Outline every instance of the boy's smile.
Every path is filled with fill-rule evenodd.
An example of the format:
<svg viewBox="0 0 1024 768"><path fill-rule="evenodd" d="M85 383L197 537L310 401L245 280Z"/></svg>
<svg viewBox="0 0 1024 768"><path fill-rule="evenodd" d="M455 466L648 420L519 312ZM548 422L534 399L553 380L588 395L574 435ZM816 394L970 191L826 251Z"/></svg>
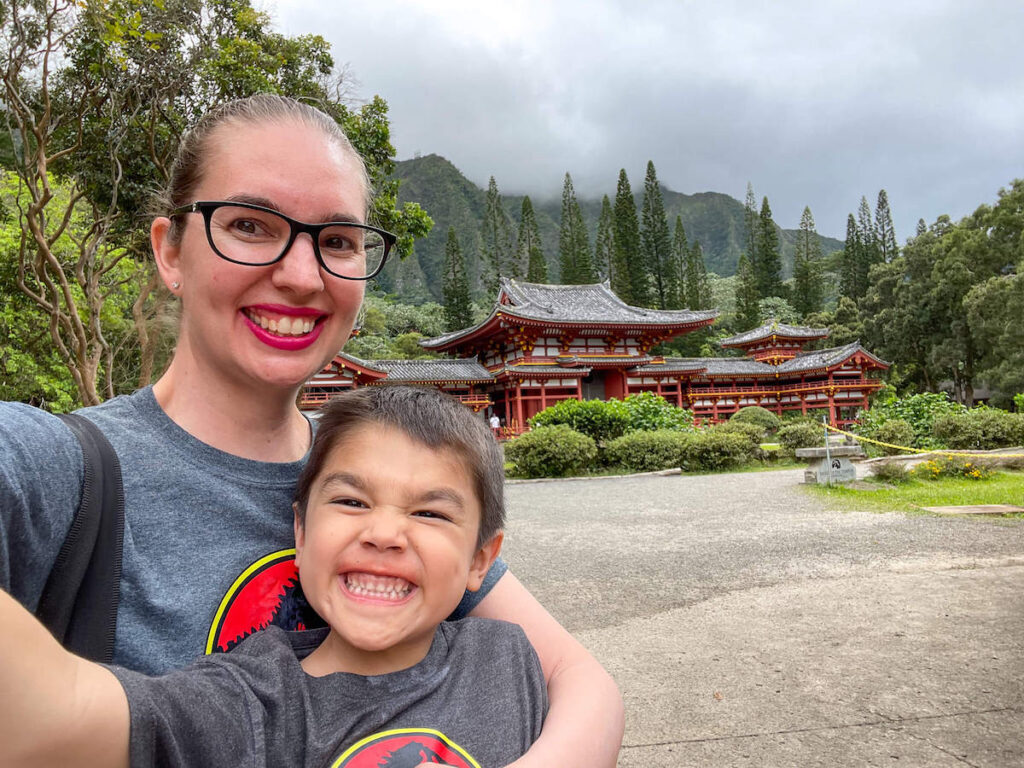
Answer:
<svg viewBox="0 0 1024 768"><path fill-rule="evenodd" d="M296 521L296 559L304 594L332 631L323 644L302 663L313 676L339 671L368 675L387 673L412 666L426 656L438 625L454 610L466 589L478 589L500 546L500 534L480 548L476 543L482 513L473 481L458 454L449 449L434 450L414 440L398 429L377 424L358 427L333 447L311 488L304 524Z"/></svg>

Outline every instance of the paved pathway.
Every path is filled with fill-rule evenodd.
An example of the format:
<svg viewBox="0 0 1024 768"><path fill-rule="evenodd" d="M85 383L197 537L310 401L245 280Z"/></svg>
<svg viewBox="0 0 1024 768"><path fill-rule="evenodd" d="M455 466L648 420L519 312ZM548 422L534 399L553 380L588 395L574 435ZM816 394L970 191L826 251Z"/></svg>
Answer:
<svg viewBox="0 0 1024 768"><path fill-rule="evenodd" d="M519 578L602 661L617 680L626 700L627 726L620 766L736 765L741 766L825 765L1024 766L1024 520L966 519L834 511L799 485L802 469L768 473L622 478L509 485L510 518L504 555Z"/></svg>

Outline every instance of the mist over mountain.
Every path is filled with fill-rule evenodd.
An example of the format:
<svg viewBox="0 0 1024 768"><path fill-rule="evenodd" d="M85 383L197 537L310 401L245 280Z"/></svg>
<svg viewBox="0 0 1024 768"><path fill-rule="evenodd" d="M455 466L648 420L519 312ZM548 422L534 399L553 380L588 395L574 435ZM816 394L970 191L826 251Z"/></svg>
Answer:
<svg viewBox="0 0 1024 768"><path fill-rule="evenodd" d="M416 242L413 254L401 262L393 260L379 279L382 288L408 302L441 301L445 241L449 226L455 227L466 262L470 282L476 298L481 298L479 233L484 217L486 191L469 180L449 161L435 153L397 163L394 177L400 179L399 203L418 202L434 220L434 228L427 237ZM662 195L669 225L673 228L677 216L681 217L690 244L700 242L708 271L723 276L734 275L744 239L744 210L743 203L725 194L708 191L687 196L662 186ZM553 189L548 197L531 196L546 256L550 281L554 283L559 279L558 246L561 206L561 189ZM577 195L593 247L601 206L601 198L588 198ZM798 230L779 228L784 278L791 274L795 241ZM502 194L503 202L514 227L518 227L523 196ZM844 242L819 235L823 254L843 249ZM643 178L630 180L638 210L642 201ZM609 199L614 202L614 178L609 183Z"/></svg>

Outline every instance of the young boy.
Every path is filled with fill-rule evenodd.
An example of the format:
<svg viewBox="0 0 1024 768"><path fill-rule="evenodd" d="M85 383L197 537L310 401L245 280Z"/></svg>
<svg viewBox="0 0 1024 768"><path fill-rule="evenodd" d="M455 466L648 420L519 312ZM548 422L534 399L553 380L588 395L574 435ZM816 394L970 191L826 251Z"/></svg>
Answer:
<svg viewBox="0 0 1024 768"><path fill-rule="evenodd" d="M0 765L176 766L311 766L396 768L437 762L466 768L505 765L523 754L539 735L547 706L545 681L537 658L519 626L481 619L444 622L466 590L477 590L500 549L504 514L502 454L486 425L453 399L434 390L374 386L347 393L325 407L295 502L296 563L304 595L329 627L290 634L273 626L248 638L230 653L208 656L188 668L158 678L91 663L64 651L32 616L4 592L0 598Z"/></svg>

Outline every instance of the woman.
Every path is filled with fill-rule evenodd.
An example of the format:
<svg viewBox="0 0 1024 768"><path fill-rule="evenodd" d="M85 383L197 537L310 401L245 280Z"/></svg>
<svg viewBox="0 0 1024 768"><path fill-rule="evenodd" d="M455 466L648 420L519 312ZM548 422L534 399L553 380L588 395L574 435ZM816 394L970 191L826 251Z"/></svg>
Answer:
<svg viewBox="0 0 1024 768"><path fill-rule="evenodd" d="M291 496L311 441L311 426L295 405L300 386L335 354L349 336L363 295L363 280L384 256L390 236L365 226L369 186L364 164L332 119L317 110L285 98L263 95L226 104L204 117L182 143L163 205L170 214L151 223L151 244L162 280L181 303L179 338L169 368L153 386L83 411L107 436L121 460L125 500L125 536L114 662L153 673L181 665L205 650L227 649L283 608L290 581L273 577L291 543ZM0 413L0 585L33 610L80 499L82 454L67 428L55 417L19 404L1 404ZM541 739L518 764L614 764L622 732L622 705L615 685L593 658L499 565L470 613L521 623L538 652L548 683L551 707ZM370 264L353 256L353 244L366 241Z"/></svg>

